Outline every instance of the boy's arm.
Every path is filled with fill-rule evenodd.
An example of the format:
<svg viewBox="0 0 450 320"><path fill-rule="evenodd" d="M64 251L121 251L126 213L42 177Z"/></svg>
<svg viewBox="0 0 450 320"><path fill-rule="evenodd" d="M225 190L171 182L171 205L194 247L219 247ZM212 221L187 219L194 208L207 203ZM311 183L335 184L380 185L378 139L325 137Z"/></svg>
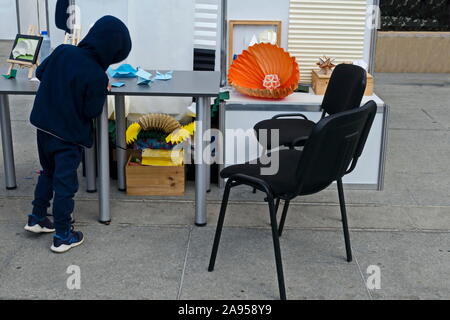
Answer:
<svg viewBox="0 0 450 320"><path fill-rule="evenodd" d="M42 81L42 78L49 61L51 57L51 55L50 55L40 64L36 70L36 78Z"/></svg>
<svg viewBox="0 0 450 320"><path fill-rule="evenodd" d="M87 88L84 109L84 113L87 118L92 119L96 118L102 113L104 104L106 100L106 97L108 92L107 88L109 83L108 79L106 75L100 79L95 80L88 83Z"/></svg>
<svg viewBox="0 0 450 320"><path fill-rule="evenodd" d="M56 48L53 51L47 58L42 61L36 70L36 78L42 81L43 76L47 66L52 57L59 52L64 45L61 45Z"/></svg>

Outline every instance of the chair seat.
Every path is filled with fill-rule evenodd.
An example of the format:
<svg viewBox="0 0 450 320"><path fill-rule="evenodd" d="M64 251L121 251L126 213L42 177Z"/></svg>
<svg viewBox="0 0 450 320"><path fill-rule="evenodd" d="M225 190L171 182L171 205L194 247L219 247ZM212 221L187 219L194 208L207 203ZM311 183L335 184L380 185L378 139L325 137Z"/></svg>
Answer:
<svg viewBox="0 0 450 320"><path fill-rule="evenodd" d="M309 120L301 119L295 118L297 119L271 119L262 121L256 124L254 128L255 129L258 140L260 139L259 130L263 129L268 130L267 134L268 144L267 149L272 149L270 130L278 129L279 131L280 146L286 146L291 147L294 139L301 137L309 137L315 124L314 122Z"/></svg>
<svg viewBox="0 0 450 320"><path fill-rule="evenodd" d="M264 175L260 172L262 168L269 168L271 165L264 165L260 163L259 158L257 163L253 164L248 163L230 166L221 171L220 175L224 180L235 174L243 174L263 180L270 185L271 189L275 196L285 195L289 196L293 196L292 193L296 188L298 184L294 173L297 166L302 155L302 151L294 149L291 150L282 150L278 152L272 152L272 157L279 157L279 162L277 163L283 164L279 169L277 173L273 175Z"/></svg>

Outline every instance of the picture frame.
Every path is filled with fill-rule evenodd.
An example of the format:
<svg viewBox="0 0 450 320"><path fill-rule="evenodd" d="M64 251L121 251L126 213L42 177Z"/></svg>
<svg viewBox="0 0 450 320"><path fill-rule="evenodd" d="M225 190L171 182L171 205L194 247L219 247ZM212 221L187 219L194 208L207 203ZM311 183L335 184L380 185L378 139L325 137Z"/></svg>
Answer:
<svg viewBox="0 0 450 320"><path fill-rule="evenodd" d="M245 48L237 48L236 41L239 36L235 32L238 27L248 27L250 33L255 32L261 31L265 29L274 29L277 35L276 44L281 47L282 29L282 21L274 20L229 20L229 33L228 56L228 63L230 67L232 63L234 55L243 52L239 49L247 49ZM242 52L234 52L237 50Z"/></svg>
<svg viewBox="0 0 450 320"><path fill-rule="evenodd" d="M38 61L40 51L43 40L43 37L33 35L17 34L8 60L7 62L12 63L26 65L36 65Z"/></svg>

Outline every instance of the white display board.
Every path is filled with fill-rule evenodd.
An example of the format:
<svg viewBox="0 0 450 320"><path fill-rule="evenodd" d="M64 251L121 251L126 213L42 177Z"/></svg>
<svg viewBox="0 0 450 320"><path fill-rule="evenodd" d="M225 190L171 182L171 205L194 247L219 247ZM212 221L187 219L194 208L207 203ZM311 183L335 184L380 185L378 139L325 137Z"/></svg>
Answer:
<svg viewBox="0 0 450 320"><path fill-rule="evenodd" d="M0 0L0 40L13 40L18 32L17 28L16 13L16 9L15 0Z"/></svg>

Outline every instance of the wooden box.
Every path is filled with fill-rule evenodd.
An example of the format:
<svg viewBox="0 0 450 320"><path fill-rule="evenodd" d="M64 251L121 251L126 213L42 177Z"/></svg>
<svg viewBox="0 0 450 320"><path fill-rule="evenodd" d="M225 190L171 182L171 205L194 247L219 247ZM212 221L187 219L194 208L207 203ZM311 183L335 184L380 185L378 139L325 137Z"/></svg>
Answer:
<svg viewBox="0 0 450 320"><path fill-rule="evenodd" d="M185 166L170 167L156 166L134 166L130 165L131 155L126 166L126 174L127 194L134 196L183 196L185 192Z"/></svg>
<svg viewBox="0 0 450 320"><path fill-rule="evenodd" d="M331 75L332 74L328 75L319 74L319 70L313 70L312 73L312 86L313 90L316 95L324 95L326 91ZM367 82L366 89L364 94L365 96L369 96L373 95L374 83L372 75L371 76L368 72L367 75Z"/></svg>

